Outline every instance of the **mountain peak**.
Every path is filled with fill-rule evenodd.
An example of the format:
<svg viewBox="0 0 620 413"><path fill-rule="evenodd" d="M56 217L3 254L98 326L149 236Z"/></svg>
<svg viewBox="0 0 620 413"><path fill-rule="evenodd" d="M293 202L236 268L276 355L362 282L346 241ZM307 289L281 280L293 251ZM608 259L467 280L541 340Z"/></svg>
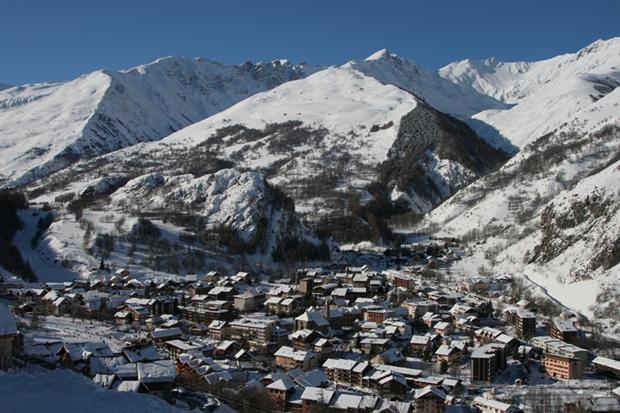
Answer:
<svg viewBox="0 0 620 413"><path fill-rule="evenodd" d="M365 61L369 61L386 59L392 57L397 57L397 55L393 54L387 49L381 49L372 54L365 59Z"/></svg>

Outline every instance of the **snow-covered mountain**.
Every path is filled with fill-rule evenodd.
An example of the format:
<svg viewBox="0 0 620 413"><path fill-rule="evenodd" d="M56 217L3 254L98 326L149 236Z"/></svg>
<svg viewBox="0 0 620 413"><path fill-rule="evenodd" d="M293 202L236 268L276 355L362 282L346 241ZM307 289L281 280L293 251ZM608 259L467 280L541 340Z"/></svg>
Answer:
<svg viewBox="0 0 620 413"><path fill-rule="evenodd" d="M478 90L466 82L456 83L446 79L436 71L422 69L415 61L408 60L384 49L376 52L363 60L355 60L347 63L342 67L355 69L384 83L395 85L412 93L421 98L437 110L463 118L488 109L503 109L510 106L503 104L487 94Z"/></svg>
<svg viewBox="0 0 620 413"><path fill-rule="evenodd" d="M381 181L396 199L402 199L418 212L426 212L464 185L487 172L506 159L505 155L489 146L460 121L433 109L405 90L379 81L350 67L335 67L320 71L306 78L290 82L247 99L226 110L181 130L158 142L137 145L70 169L51 178L52 186L68 184L79 179L93 179L104 172L136 176L162 169L173 170L177 173L196 173L193 166L201 156L210 162L202 162L203 168L216 160L237 168L263 171L272 182L286 189L295 199L301 211L317 206L333 210L327 203L352 192L367 197L366 186L374 181Z"/></svg>
<svg viewBox="0 0 620 413"><path fill-rule="evenodd" d="M158 140L181 128L201 120L261 91L267 90L287 81L302 78L318 69L303 65L295 65L280 60L253 64L249 62L235 66L228 66L201 58L193 59L168 56L149 64L118 72L100 70L68 82L28 84L0 91L0 125L2 160L0 167L0 178L18 183L25 183L63 168L80 159L93 157L141 142Z"/></svg>
<svg viewBox="0 0 620 413"><path fill-rule="evenodd" d="M199 244L186 238L207 239L219 227L230 244L238 246L261 239L264 256L282 252L281 244L306 253L319 245L318 239L302 222L302 218L313 224L323 216L342 216L371 207L397 214L410 211L390 222L412 222L418 214L430 212L415 231L426 229L437 235L454 236L471 241L471 255L462 262L469 274L482 264L494 272L526 277L548 295L577 311L600 316L591 306L614 294L620 284L619 264L618 183L620 151L620 38L596 42L576 53L536 62L461 61L435 72L422 70L417 64L382 50L365 59L321 70L276 62L228 67L200 60L167 59L125 72L97 72L68 83L31 85L0 91L2 112L20 114L8 122L9 139L3 142L2 155L12 154L4 176L13 180L32 170L42 176L25 186L38 201L50 201L77 214L65 214L43 235L43 245L72 245L70 261L79 261L80 250L99 248L114 226L99 208L105 208L129 239L140 230L137 217L149 216L164 235L190 252ZM43 150L50 135L60 145L57 152ZM45 138L22 126L31 123L45 130ZM123 263L130 248L123 246L114 252ZM364 227L360 219L344 222L347 227ZM25 151L17 142L18 136L29 142ZM139 258L153 267L147 251ZM67 139L66 130L76 130L76 138ZM30 173L21 182L39 175Z"/></svg>
<svg viewBox="0 0 620 413"><path fill-rule="evenodd" d="M3 120L0 129L3 139L1 144L3 162L0 168L0 179L12 184L24 184L61 169L79 160L93 157L141 142L158 140L176 131L221 111L246 98L289 81L302 78L321 69L303 64L294 65L285 60L228 66L202 58L192 59L168 56L149 64L118 72L99 70L68 82L31 84L0 90L0 116ZM423 70L415 63L382 50L364 60L348 62L342 68L351 68L373 77L386 84L392 84L411 92L439 110L463 118L486 109L501 109L507 106L465 84L457 85L443 78L436 72Z"/></svg>
<svg viewBox="0 0 620 413"><path fill-rule="evenodd" d="M527 277L552 297L568 307L587 314L604 312L607 297L620 294L620 228L619 217L620 193L618 185L620 181L620 87L585 106L568 118L553 132L532 141L501 168L461 190L430 214L423 224L439 233L476 241L470 261L491 268L493 272Z"/></svg>
<svg viewBox="0 0 620 413"><path fill-rule="evenodd" d="M536 62L501 62L492 58L481 61L466 60L450 64L439 71L441 76L456 84L470 86L479 92L486 94L513 106L508 109L499 110L495 109L486 110L474 115L475 119L491 126L516 146L522 148L529 142L557 128L571 116L587 107L591 103L603 97L620 85L620 37L607 40L599 40L575 53L567 54Z"/></svg>
<svg viewBox="0 0 620 413"><path fill-rule="evenodd" d="M0 91L12 87L11 85L3 83L4 82L0 82Z"/></svg>

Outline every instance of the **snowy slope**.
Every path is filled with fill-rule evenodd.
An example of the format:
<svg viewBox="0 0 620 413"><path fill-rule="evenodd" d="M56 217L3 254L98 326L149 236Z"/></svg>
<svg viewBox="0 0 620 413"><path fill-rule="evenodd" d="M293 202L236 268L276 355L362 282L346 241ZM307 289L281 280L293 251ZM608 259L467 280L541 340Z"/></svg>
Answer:
<svg viewBox="0 0 620 413"><path fill-rule="evenodd" d="M385 162L399 157L402 151L395 147L405 146L415 149L416 155L409 151L411 169L419 164L419 171L429 179L416 184L425 185L431 181L434 188L431 192L401 185L400 191L410 192L409 204L418 211L427 211L456 190L503 160L501 153L488 156L487 145L465 126L422 103L411 93L347 67L337 67L323 70L306 78L290 82L247 99L226 110L181 130L160 141L131 147L66 171L52 178L53 186L68 185L68 181L91 180L104 173L141 175L150 172L173 169L175 174L186 173L196 174L194 164L207 165L216 158L235 167L263 171L271 182L284 187L303 209L304 202L315 196L326 198L342 198L341 192L364 191L366 185L380 178L377 167ZM455 147L462 147L464 156L459 157L452 150L441 150L449 139L454 139ZM386 184L393 186L394 174L388 172ZM401 125L405 118L407 125L407 134Z"/></svg>
<svg viewBox="0 0 620 413"><path fill-rule="evenodd" d="M318 69L281 61L242 64L237 66L228 66L200 58L195 59L170 57L125 71L117 72L102 70L88 74L69 82L33 84L10 88L0 92L0 117L1 153L0 178L20 182L27 182L65 167L78 159L89 158L140 142L160 139L175 131L220 111L258 92L272 88L284 82L302 77Z"/></svg>
<svg viewBox="0 0 620 413"><path fill-rule="evenodd" d="M620 88L584 107L553 133L532 142L500 169L468 186L430 213L424 224L439 229L437 233L483 242L473 248L478 251L472 259L483 257L496 272L525 276L542 287L551 296L570 308L590 314L598 296L610 286L617 286L620 279L620 266L616 263L620 235L618 217L620 171L617 166L620 152Z"/></svg>
<svg viewBox="0 0 620 413"><path fill-rule="evenodd" d="M112 411L122 413L178 413L184 411L170 405L155 396L140 394L132 392L123 392L103 389L82 375L68 370L59 369L50 371L33 369L29 372L23 371L7 373L0 372L0 386L3 390L0 394L0 403L3 407L3 411L16 413L72 411L77 412L107 412Z"/></svg>
<svg viewBox="0 0 620 413"><path fill-rule="evenodd" d="M620 37L607 40L599 40L575 53L563 55L537 62L501 62L491 58L483 61L466 60L448 65L440 70L441 76L459 85L468 85L480 92L514 105L511 109L498 110L494 109L480 112L472 117L492 126L502 135L518 147L523 147L530 141L552 131L568 118L607 94L620 85Z"/></svg>
<svg viewBox="0 0 620 413"><path fill-rule="evenodd" d="M252 251L267 258L283 244L294 242L307 243L299 249L325 248L319 239L301 223L291 204L271 187L275 184L294 199L296 210L306 218L318 216L313 211L329 214L349 208L343 201L352 193L369 200L368 183L382 181L393 200L405 201L417 212L427 211L466 184L487 172L505 158L481 140L464 124L433 109L405 90L379 81L354 69L337 67L324 70L302 79L285 83L271 90L257 94L221 112L155 142L145 142L81 162L42 179L28 187L37 191L37 202L54 202L58 208L67 208L68 202L82 204L85 209L81 220L65 210L42 237L41 247L54 252L73 269L83 272L96 265L101 248L94 245L112 235L115 239L109 260L114 265L134 266L162 253L150 251L148 246L127 259L133 230L129 224L144 215L149 217L172 246L180 245L183 251L193 251L195 244L186 245L179 232L194 232L202 239L216 233L221 226L231 227L242 242L259 245ZM114 226L125 216L121 231ZM163 224L177 226L168 230ZM158 271L162 266L150 266Z"/></svg>
<svg viewBox="0 0 620 413"><path fill-rule="evenodd" d="M413 93L425 101L437 110L461 117L467 117L487 109L499 109L509 107L484 93L477 90L466 82L454 83L444 78L437 72L423 69L413 61L402 58L384 49L376 52L364 60L356 60L346 63L343 67L357 70L384 83L397 86Z"/></svg>
<svg viewBox="0 0 620 413"><path fill-rule="evenodd" d="M335 188L361 188L377 178L376 167L391 158L404 120L408 115L421 131L421 135L411 139L429 140L420 144L430 151L429 158L436 155L435 127L441 120L432 116L415 116L417 112L431 112L416 97L400 88L379 81L347 66L327 69L301 80L287 83L279 87L246 100L228 110L178 132L161 142L161 145L202 145L243 167L271 169L270 180L285 187L297 187L297 199L307 195L301 182L324 177L326 173L336 176ZM449 188L458 187L479 174L479 170L471 171L451 159L441 156L442 161L429 159L422 168L429 176L437 177L440 187L447 179ZM239 125L261 131L258 136L236 132L223 137L216 131ZM428 210L439 199L428 199L416 204L422 210ZM460 170L458 176L444 178L449 169ZM453 188L439 195L440 200L449 196Z"/></svg>

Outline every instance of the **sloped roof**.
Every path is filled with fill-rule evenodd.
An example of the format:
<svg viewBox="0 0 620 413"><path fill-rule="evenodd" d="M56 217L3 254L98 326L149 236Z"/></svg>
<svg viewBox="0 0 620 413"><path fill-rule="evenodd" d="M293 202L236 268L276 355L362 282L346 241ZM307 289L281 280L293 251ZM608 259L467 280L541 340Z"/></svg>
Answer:
<svg viewBox="0 0 620 413"><path fill-rule="evenodd" d="M267 389L285 391L287 391L294 387L294 384L292 380L287 377L283 377L283 378L276 381L267 386Z"/></svg>
<svg viewBox="0 0 620 413"><path fill-rule="evenodd" d="M169 382L173 381L176 376L176 368L174 360L159 360L154 362L142 363L138 363L137 368L139 382L148 383Z"/></svg>
<svg viewBox="0 0 620 413"><path fill-rule="evenodd" d="M430 385L427 386L421 389L417 389L416 388L414 397L416 399L424 397L431 395L436 397L438 398L445 399L447 395L440 390Z"/></svg>

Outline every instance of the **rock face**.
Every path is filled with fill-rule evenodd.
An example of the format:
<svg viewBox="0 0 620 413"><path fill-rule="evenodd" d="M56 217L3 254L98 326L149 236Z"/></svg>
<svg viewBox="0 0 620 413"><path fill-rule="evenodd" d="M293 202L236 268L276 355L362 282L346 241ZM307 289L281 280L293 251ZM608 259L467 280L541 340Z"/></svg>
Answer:
<svg viewBox="0 0 620 413"><path fill-rule="evenodd" d="M612 165L599 176L600 186L586 187L587 182L577 187L575 191L554 201L543 210L540 217L541 238L528 255L530 264L535 262L546 264L561 256L571 249L581 249L579 256L573 257L573 264L570 269L568 281L590 279L597 270L608 270L616 266L620 261L620 197L608 186L614 184L602 178L616 179L620 178L620 163Z"/></svg>

